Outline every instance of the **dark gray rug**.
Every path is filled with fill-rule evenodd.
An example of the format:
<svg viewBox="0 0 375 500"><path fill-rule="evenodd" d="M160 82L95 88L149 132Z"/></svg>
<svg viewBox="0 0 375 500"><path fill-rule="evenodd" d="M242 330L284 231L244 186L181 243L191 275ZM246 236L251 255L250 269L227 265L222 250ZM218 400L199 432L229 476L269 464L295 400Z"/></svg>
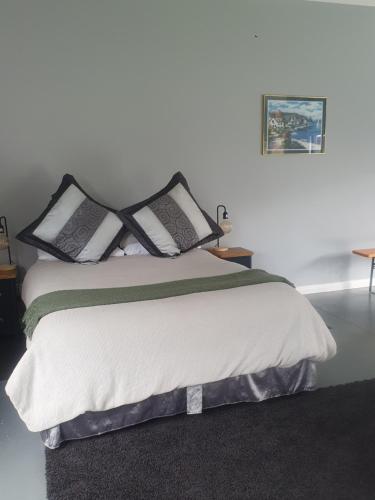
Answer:
<svg viewBox="0 0 375 500"><path fill-rule="evenodd" d="M291 499L358 500L375 498L375 381L366 381L258 403L234 405L207 411L202 415L192 416L183 415L155 421L99 437L68 443L59 449L46 451L46 466L48 498L52 500L191 499Z"/></svg>

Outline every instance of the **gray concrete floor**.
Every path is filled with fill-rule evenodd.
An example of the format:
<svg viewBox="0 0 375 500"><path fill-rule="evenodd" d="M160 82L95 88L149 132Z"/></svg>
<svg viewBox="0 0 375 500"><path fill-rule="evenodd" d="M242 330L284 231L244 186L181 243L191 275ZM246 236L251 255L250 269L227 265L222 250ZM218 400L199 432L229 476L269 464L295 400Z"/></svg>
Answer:
<svg viewBox="0 0 375 500"><path fill-rule="evenodd" d="M318 366L318 384L323 387L367 379L375 378L375 295L369 296L367 289L359 289L346 291L309 295L309 299L319 312L331 330L338 346L337 356L331 360ZM38 434L28 432L4 393L5 382L0 382L0 500L46 500L46 491L44 469L44 449Z"/></svg>
<svg viewBox="0 0 375 500"><path fill-rule="evenodd" d="M375 295L369 295L368 289L361 289L315 294L307 296L330 328L337 343L337 355L331 360L318 366L318 383L320 387L342 384L362 380L375 378Z"/></svg>
<svg viewBox="0 0 375 500"><path fill-rule="evenodd" d="M0 500L46 500L45 465L44 446L41 442L39 434L29 432L18 416L16 411L10 402L4 391L5 381L0 381Z"/></svg>

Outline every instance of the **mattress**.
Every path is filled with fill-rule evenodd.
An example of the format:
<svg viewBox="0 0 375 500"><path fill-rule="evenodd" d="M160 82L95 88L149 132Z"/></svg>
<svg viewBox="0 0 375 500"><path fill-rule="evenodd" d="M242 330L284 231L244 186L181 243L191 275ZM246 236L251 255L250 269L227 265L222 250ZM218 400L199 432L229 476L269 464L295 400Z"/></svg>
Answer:
<svg viewBox="0 0 375 500"><path fill-rule="evenodd" d="M306 298L285 283L267 283L256 285L139 302L80 308L54 312L41 319L26 352L16 367L7 384L6 391L29 430L37 432L52 428L88 412L100 412L135 403L182 388L210 383L277 367L289 368L304 360L321 363L335 355L336 345L324 322ZM39 296L53 291L130 286L233 273L243 269L241 265L221 260L200 248L174 259L165 259L149 256L114 257L96 265L88 265L39 261L29 269L23 285L23 299L27 307Z"/></svg>

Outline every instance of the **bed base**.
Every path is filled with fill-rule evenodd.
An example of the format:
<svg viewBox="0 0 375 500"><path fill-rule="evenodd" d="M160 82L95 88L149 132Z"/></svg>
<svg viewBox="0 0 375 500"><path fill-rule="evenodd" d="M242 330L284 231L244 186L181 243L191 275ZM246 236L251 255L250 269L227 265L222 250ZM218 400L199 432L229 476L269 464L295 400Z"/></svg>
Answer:
<svg viewBox="0 0 375 500"><path fill-rule="evenodd" d="M241 375L210 383L177 389L167 393L156 395L137 403L124 405L110 410L95 412L87 412L71 420L49 429L41 432L42 440L46 447L53 449L57 448L66 441L96 436L135 425L152 419L171 416L183 413L193 414L200 413L205 409L242 402L258 402L271 398L314 390L316 386L316 364L308 360L303 360L293 366L286 368L270 368L255 374Z"/></svg>

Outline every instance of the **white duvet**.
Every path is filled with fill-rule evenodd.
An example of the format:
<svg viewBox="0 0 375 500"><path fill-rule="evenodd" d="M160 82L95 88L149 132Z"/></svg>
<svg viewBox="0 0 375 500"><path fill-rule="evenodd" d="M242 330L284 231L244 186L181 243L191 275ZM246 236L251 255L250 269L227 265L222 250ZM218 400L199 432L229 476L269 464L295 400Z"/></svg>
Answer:
<svg viewBox="0 0 375 500"><path fill-rule="evenodd" d="M206 383L241 374L255 373L274 366L289 367L303 360L324 361L335 355L336 345L328 329L308 300L288 285L280 283L270 283L142 302L91 307L55 312L44 317L39 323L26 352L16 367L6 386L6 391L30 431L41 431L73 418L87 411L100 411L143 400L153 395L192 385ZM65 289L116 287L230 273L244 269L239 265L223 261L202 250L194 250L175 259L164 259L148 256L113 257L97 265L86 265L39 261L31 267L26 276L23 288L23 298L27 307L37 297L48 292Z"/></svg>

